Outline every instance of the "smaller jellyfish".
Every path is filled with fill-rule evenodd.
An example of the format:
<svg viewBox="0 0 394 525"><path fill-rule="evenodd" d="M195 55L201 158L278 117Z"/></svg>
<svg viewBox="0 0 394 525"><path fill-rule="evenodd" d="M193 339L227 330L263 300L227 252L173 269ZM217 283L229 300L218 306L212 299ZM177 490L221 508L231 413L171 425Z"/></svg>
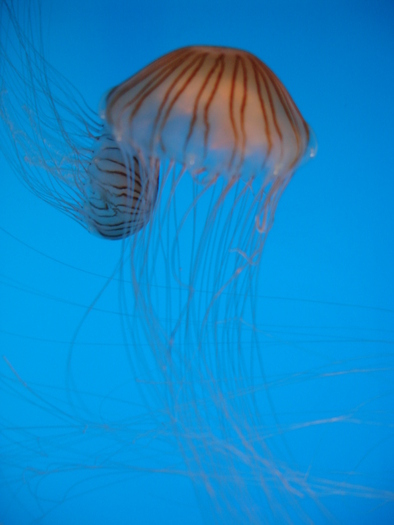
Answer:
<svg viewBox="0 0 394 525"><path fill-rule="evenodd" d="M87 168L87 183L84 193L83 207L80 214L89 230L107 239L120 239L136 233L149 221L157 197L159 178L159 168L158 161L148 177L148 170L137 156L133 155L129 160L130 162L126 165L124 156L110 133L101 135L97 142L97 151L94 152L92 160Z"/></svg>

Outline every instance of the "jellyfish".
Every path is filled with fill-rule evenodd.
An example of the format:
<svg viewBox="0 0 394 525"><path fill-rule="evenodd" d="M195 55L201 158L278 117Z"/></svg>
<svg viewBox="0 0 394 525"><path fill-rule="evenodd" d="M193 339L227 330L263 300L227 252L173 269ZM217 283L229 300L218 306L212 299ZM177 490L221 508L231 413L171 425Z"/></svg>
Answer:
<svg viewBox="0 0 394 525"><path fill-rule="evenodd" d="M110 91L103 102L102 118L126 159L137 156L145 166L160 165L160 187L154 214L150 222L130 239L133 312L139 319L138 328L129 325L130 346L139 350L147 339L151 353L136 364L141 382L153 384L147 394L152 407L166 399L163 411L170 420L173 435L177 437L193 480L204 493L214 494L213 500L227 503L238 520L261 522L265 510L257 504L259 490L276 469L264 444L255 434L258 417L252 407L256 403L253 382L263 374L258 333L254 333L246 345L248 327L256 324L255 294L262 251L280 196L302 160L314 154L315 146L312 132L279 79L256 57L244 51L217 47L189 47L169 53ZM238 473L247 468L255 481L252 491ZM233 442L243 446L248 452L240 459L238 446L230 453ZM217 484L213 464L226 482ZM287 477L280 471L276 476L285 486ZM157 366L152 382L152 362Z"/></svg>
<svg viewBox="0 0 394 525"><path fill-rule="evenodd" d="M34 406L71 425L66 458L50 455L48 450L64 438L63 427L55 438L41 435L27 444L38 454L49 456L45 479L80 470L110 478L110 472L121 472L121 479L134 472L174 474L191 481L205 523L272 523L306 521L313 515L305 500L325 510L319 495L346 490L370 497L373 492L309 474L293 463L278 460L279 453L271 446L272 436L285 434L275 410L272 392L280 382L267 379L267 346L274 336L262 329L264 318L259 288L263 251L281 196L299 166L316 153L315 137L284 85L260 59L246 51L224 47L196 46L182 48L162 56L105 94L98 114L91 110L78 90L46 61L40 38L33 40L31 31L24 29L14 3L2 1L1 66L1 149L14 171L37 196L75 220L110 249L120 241L121 254L116 278L113 274L83 314L67 348L67 375L72 376L79 363L85 363L86 379L100 356L87 360L78 344L85 325L96 315L95 306L111 283L119 285L119 329L123 342L126 373L136 389L121 402L128 408L138 406L137 414L104 412L105 403L114 403L111 390L103 390L99 409L85 408L89 398L81 393L86 385L67 382L65 409L33 387L24 387ZM104 447L94 445L99 433L109 438ZM22 480L29 480L30 473L41 474L28 466ZM121 361L114 345L109 359ZM95 322L98 338L102 337L101 322ZM20 385L22 381L10 364L9 368ZM94 434L87 448L82 439ZM37 506L50 499L45 493ZM284 384L299 379L291 376Z"/></svg>
<svg viewBox="0 0 394 525"><path fill-rule="evenodd" d="M178 49L162 57L108 92L100 114L126 159L136 155L146 165L159 162L161 183L154 214L147 226L130 239L132 284L135 314L140 318L139 329L128 327L132 348L140 348L147 337L152 355L139 370L141 381L152 379L152 361L158 365L156 378L149 394L153 407L166 398L165 411L178 438L194 480L207 493L215 494L214 500L231 502L236 521L261 522L264 511L256 503L257 486L264 487L267 478L275 469L264 443L255 434L258 418L252 407L256 402L253 383L263 372L258 333L251 335L248 327L256 325L257 311L255 301L261 255L280 197L300 163L315 153L314 135L284 86L271 70L251 53L232 48L201 46ZM228 474L242 472L247 467L257 485L250 491L241 476ZM243 458L229 451L236 442L248 451ZM225 479L226 489L214 480L213 464ZM276 472L279 480L286 484L284 473Z"/></svg>
<svg viewBox="0 0 394 525"><path fill-rule="evenodd" d="M130 159L131 164L126 165L121 150L110 133L105 133L98 138L97 149L92 155L92 159L86 170L86 183L87 188L82 190L81 208L79 212L81 221L89 231L106 239L120 239L136 233L148 222L157 197L159 168L158 163L149 172L137 156L132 155Z"/></svg>

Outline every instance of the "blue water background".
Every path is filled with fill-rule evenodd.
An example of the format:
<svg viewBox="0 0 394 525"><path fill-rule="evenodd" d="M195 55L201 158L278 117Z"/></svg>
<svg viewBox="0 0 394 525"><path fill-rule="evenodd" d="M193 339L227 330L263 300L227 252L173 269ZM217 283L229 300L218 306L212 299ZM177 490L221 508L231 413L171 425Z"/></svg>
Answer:
<svg viewBox="0 0 394 525"><path fill-rule="evenodd" d="M170 2L71 1L42 3L43 32L48 60L82 92L91 107L98 108L103 93L167 51L190 44L226 45L252 51L275 71L316 133L319 146L317 157L298 170L282 198L263 254L259 294L266 331L277 343L262 350L270 378L283 381L274 394L274 409L283 423L315 422L337 416L341 421L291 430L288 437L294 462L305 474L316 471L322 477L387 491L387 497L357 497L343 484L339 494L319 498L330 514L312 502L309 509L312 523L394 523L393 357L394 325L394 106L392 93L394 81L394 5L391 1L271 2ZM1 270L0 361L0 413L3 432L0 436L0 521L1 525L39 524L190 524L215 523L214 514L204 513L204 502L197 499L189 479L171 474L143 472L138 455L165 454L160 447L151 451L145 439L142 452L127 442L127 433L112 440L110 421L128 421L139 407L107 401L112 393L120 398L129 374L120 332L119 282L114 282L96 305L102 309L85 322L73 351L75 384L91 397L100 431L85 436L69 416L67 401L69 344L82 318L114 270L121 254L121 244L102 241L28 192L0 156L1 209L0 214ZM118 450L123 439L126 462L109 472L92 468ZM347 371L331 382L324 373Z"/></svg>

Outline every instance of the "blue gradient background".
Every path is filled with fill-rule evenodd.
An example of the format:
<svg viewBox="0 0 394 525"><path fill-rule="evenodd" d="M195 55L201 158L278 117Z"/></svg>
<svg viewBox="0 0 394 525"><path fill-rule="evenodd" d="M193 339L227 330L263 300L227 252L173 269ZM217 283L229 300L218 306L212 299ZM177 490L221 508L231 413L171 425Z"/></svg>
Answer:
<svg viewBox="0 0 394 525"><path fill-rule="evenodd" d="M391 1L269 2L170 2L82 1L43 2L43 31L48 60L81 91L91 107L98 108L103 93L162 54L188 44L214 44L248 49L269 65L281 79L316 134L319 146L317 157L298 170L282 198L264 252L261 273L260 305L267 333L277 344L262 349L268 376L283 384L272 393L278 420L295 424L335 417L352 420L291 430L287 438L295 463L301 471L317 471L322 477L387 491L386 499L355 497L347 492L320 498L330 513L304 502L313 523L379 524L394 523L394 352L394 123L394 5ZM74 424L77 400L67 405L67 362L70 343L83 316L112 273L120 257L121 245L94 238L65 216L28 193L0 156L1 205L0 210L1 273L0 366L0 517L1 525L39 524L191 524L215 523L215 519L196 498L189 480L168 474L145 473L120 466L109 473L87 467L110 456L125 436L107 437L116 432L107 421L130 418L135 406L108 401L113 391L119 400L129 377L120 332L119 282L113 281L80 331L73 352L73 378L99 422L107 422L106 430L81 433L81 422ZM131 464L140 455L153 453L145 443L143 451L125 450ZM331 380L324 374L347 371ZM81 466L65 473L64 469L70 464Z"/></svg>

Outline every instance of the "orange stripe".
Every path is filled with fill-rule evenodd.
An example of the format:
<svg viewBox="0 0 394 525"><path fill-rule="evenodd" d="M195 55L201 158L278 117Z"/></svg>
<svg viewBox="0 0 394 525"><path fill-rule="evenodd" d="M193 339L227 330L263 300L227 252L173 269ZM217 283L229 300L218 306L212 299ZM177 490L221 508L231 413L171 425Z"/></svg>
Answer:
<svg viewBox="0 0 394 525"><path fill-rule="evenodd" d="M203 93L219 62L219 58L217 58L206 76L200 89L197 95L195 103L193 109L193 113L188 132L183 149L185 153L188 143L192 135L194 126L197 120L197 115L198 105L201 97Z"/></svg>
<svg viewBox="0 0 394 525"><path fill-rule="evenodd" d="M245 124L245 111L247 100L248 78L247 70L244 61L241 57L241 61L243 72L243 81L244 93L241 108L241 112L240 119L241 123L242 143L242 149L238 167L238 170L242 165L244 160L245 150L246 139Z"/></svg>
<svg viewBox="0 0 394 525"><path fill-rule="evenodd" d="M223 74L224 68L224 63L223 54L220 54L216 61L221 63L221 69L220 69L215 83L204 110L204 122L205 126L204 141L204 154L206 157L207 151L207 147L209 131L210 127L208 117L209 108L212 102L215 95Z"/></svg>
<svg viewBox="0 0 394 525"><path fill-rule="evenodd" d="M238 141L238 132L235 124L233 107L234 105L234 97L235 83L238 67L238 62L239 58L238 55L235 57L235 61L234 68L231 82L230 95L229 105L230 119L231 123L234 137L234 141L232 150L232 154L229 163L229 168L230 170L233 163Z"/></svg>
<svg viewBox="0 0 394 525"><path fill-rule="evenodd" d="M264 164L260 167L263 169L266 161L267 161L271 153L272 149L272 139L270 130L268 117L266 111L264 99L262 94L261 89L258 72L258 64L255 63L255 58L251 56L250 58L250 62L253 68L254 72L256 85L261 108L263 115L265 126L265 132L266 134L268 147Z"/></svg>

